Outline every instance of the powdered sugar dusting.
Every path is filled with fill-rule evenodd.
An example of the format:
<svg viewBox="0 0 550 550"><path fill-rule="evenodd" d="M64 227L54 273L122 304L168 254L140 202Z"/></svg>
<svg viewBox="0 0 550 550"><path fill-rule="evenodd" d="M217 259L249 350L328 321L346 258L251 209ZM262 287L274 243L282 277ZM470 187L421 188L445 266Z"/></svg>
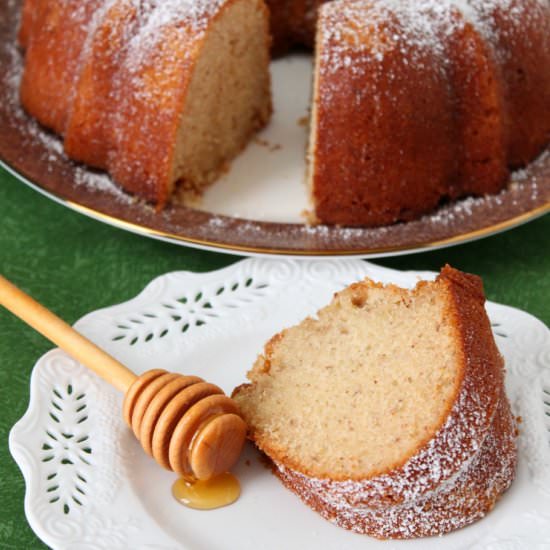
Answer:
<svg viewBox="0 0 550 550"><path fill-rule="evenodd" d="M451 478L426 494L408 499L399 504L378 506L364 500L359 504L353 504L353 499L362 494L368 482L330 482L305 476L280 464L275 464L277 474L287 486L327 519L342 527L361 533L367 533L376 537L405 538L439 535L465 526L483 517L490 509L498 496L508 488L515 476L516 464L514 424L506 398L503 398L491 428L477 454L461 464L460 470ZM438 460L432 466L437 472Z"/></svg>
<svg viewBox="0 0 550 550"><path fill-rule="evenodd" d="M152 36L166 25L184 25L194 31L204 30L210 19L227 0L134 0L140 7L143 20L140 26L142 36Z"/></svg>
<svg viewBox="0 0 550 550"><path fill-rule="evenodd" d="M131 64L131 71L138 75L141 65L148 59L158 46L163 37L164 30L168 28L177 29L184 34L192 32L198 39L212 17L228 0L132 0L136 15L138 32L129 40L128 49L132 53L126 61Z"/></svg>
<svg viewBox="0 0 550 550"><path fill-rule="evenodd" d="M345 74L347 79L357 77L357 104L366 99L378 110L383 97L399 106L399 89L392 88L389 96L387 82L394 80L400 75L399 62L404 66L414 66L419 79L430 79L437 78L433 71L439 72L443 81L447 80L446 73L449 69L449 48L455 47L452 37L460 35L465 25L472 25L483 38L495 59L501 61L509 55L511 50L499 44L501 33L505 33L507 42L513 41L514 33L520 33L522 25L528 24L534 28L547 17L549 8L540 1L490 0L339 0L323 4L319 11L319 40L316 65L320 75L323 103L330 104L332 95L336 96L343 79L330 77L336 73ZM460 47L472 47L469 43Z"/></svg>
<svg viewBox="0 0 550 550"><path fill-rule="evenodd" d="M85 185L90 191L97 192L106 192L110 194L119 201L130 204L136 201L137 199L126 193L118 186L113 181L107 173L101 172L95 172L84 167L78 166L75 170L75 177L74 181L75 185Z"/></svg>
<svg viewBox="0 0 550 550"><path fill-rule="evenodd" d="M321 49L323 57L319 68L324 71L335 72L342 66L358 72L363 69L362 62L376 64L382 69L382 63L386 54L396 50L407 56L410 64L421 60L420 52L427 49L443 61L444 50L431 14L436 11L448 18L450 3L430 0L423 0L419 2L402 2L398 0L387 0L376 2L358 0L351 2L344 1L330 2L321 8L322 45ZM350 53L355 54L353 62ZM369 70L373 71L373 66L369 65ZM365 24L358 24L359 20Z"/></svg>
<svg viewBox="0 0 550 550"><path fill-rule="evenodd" d="M533 10L529 3L513 0L341 0L327 3L320 8L321 20L322 55L321 70L336 71L342 66L347 67L351 65L350 52L360 52L366 61L382 63L385 53L398 50L407 57L409 64L421 59L421 52L429 51L435 58L445 62L445 39L469 22L488 40L494 44L497 40L494 19L495 10L510 24L519 25L527 20L541 17L542 10ZM361 71L361 63L353 63L352 70ZM544 5L544 0L534 0L543 8L548 9Z"/></svg>
<svg viewBox="0 0 550 550"><path fill-rule="evenodd" d="M21 54L14 43L10 43L6 45L6 53L9 59L8 68L4 76L6 99L11 108L11 115L14 119L13 123L19 126L24 126L27 141L37 141L42 145L43 151L42 155L50 163L56 162L59 158L64 156L62 139L43 128L35 121L27 116L22 109L19 99L19 90L23 69L21 61Z"/></svg>

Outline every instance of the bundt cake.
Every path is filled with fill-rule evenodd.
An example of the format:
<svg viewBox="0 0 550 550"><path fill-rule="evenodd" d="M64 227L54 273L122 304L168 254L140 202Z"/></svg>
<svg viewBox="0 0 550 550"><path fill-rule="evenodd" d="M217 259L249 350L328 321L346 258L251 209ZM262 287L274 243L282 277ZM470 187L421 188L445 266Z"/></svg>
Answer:
<svg viewBox="0 0 550 550"><path fill-rule="evenodd" d="M272 337L247 377L252 382L238 387L233 394L249 426L249 436L272 462L274 471L284 484L321 515L340 526L381 538L408 538L439 535L472 523L489 512L514 479L517 456L515 441L516 429L504 388L503 360L497 350L484 306L484 297L481 279L446 266L434 282L421 282L411 291L363 280L336 294L332 302L313 317Z"/></svg>
<svg viewBox="0 0 550 550"><path fill-rule="evenodd" d="M262 0L87 0L25 0L19 39L26 51L25 66L20 93L23 107L44 125L63 135L65 150L69 157L108 171L123 188L162 207L172 193L176 181L181 182L183 189L198 191L218 175L226 163L244 147L253 133L268 121L271 110L270 92L268 11Z"/></svg>
<svg viewBox="0 0 550 550"><path fill-rule="evenodd" d="M375 226L415 218L434 208L441 200L498 192L507 184L509 171L533 160L550 140L550 3L546 0L267 0L274 53L298 44L310 48L316 42L307 178L314 223ZM46 126L63 135L67 156L106 170L125 189L162 207L172 195L177 181L182 189L201 191L245 145L253 132L267 123L271 110L268 67L269 46L268 11L262 0L24 0L19 38L27 53L20 95L24 108Z"/></svg>

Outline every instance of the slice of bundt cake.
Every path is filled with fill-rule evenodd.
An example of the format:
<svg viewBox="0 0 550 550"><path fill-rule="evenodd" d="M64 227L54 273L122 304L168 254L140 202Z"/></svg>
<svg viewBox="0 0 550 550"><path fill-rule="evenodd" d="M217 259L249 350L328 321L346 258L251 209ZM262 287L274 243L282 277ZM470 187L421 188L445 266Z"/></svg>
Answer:
<svg viewBox="0 0 550 550"><path fill-rule="evenodd" d="M65 137L65 150L70 157L107 170L123 188L160 206L164 205L174 190L174 182L181 182L183 188L198 191L213 179L246 144L253 133L267 122L271 114L268 11L262 0L153 0L146 2L131 0L40 0L25 0L19 38L26 50L25 65L20 91L23 107L43 124Z"/></svg>
<svg viewBox="0 0 550 550"><path fill-rule="evenodd" d="M515 426L504 390L503 367L484 307L484 296L480 278L445 267L435 282L422 282L412 291L364 280L336 294L332 303L298 325L278 333L268 343L248 376L252 383L238 387L233 394L250 428L250 437L273 462L275 472L292 491L328 519L345 528L383 538L408 538L441 534L466 525L485 515L513 480L516 465Z"/></svg>

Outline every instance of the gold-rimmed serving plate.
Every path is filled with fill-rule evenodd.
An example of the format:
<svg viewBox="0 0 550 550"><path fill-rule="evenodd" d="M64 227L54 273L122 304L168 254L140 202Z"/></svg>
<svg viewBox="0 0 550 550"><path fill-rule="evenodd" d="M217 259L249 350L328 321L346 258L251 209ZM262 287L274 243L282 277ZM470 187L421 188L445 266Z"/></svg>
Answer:
<svg viewBox="0 0 550 550"><path fill-rule="evenodd" d="M50 134L24 113L18 101L18 86L23 58L15 43L20 1L8 2L0 17L0 159L5 169L36 190L70 208L105 223L146 236L184 245L218 251L251 255L330 256L379 257L417 252L459 244L493 235L532 220L550 211L550 149L524 170L514 174L509 186L498 195L478 198L469 198L442 206L435 212L414 221L376 228L308 227L303 221L301 212L307 206L306 191L303 183L304 155L307 131L302 122L306 114L309 95L310 61L306 55L296 55L272 63L275 109L274 120L233 164L230 171L208 191L199 209L173 204L161 212L125 194L104 175L71 161L63 155L61 139Z"/></svg>

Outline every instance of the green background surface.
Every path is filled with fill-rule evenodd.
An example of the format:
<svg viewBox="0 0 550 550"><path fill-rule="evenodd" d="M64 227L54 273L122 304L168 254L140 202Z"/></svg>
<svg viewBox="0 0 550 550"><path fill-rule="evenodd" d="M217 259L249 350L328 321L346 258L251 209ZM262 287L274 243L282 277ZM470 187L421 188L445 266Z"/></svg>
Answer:
<svg viewBox="0 0 550 550"><path fill-rule="evenodd" d="M166 272L177 270L208 271L236 262L240 257L195 250L142 237L91 220L49 200L18 181L0 168L0 272L71 324L88 312L133 298L153 278ZM396 269L437 270L445 263L483 276L488 299L521 308L550 325L550 219L549 215L508 232L468 244L427 253L375 260L379 264ZM29 528L24 515L24 481L8 450L8 434L11 427L27 409L30 374L35 361L53 345L0 307L0 495L0 548L34 549L44 547Z"/></svg>

